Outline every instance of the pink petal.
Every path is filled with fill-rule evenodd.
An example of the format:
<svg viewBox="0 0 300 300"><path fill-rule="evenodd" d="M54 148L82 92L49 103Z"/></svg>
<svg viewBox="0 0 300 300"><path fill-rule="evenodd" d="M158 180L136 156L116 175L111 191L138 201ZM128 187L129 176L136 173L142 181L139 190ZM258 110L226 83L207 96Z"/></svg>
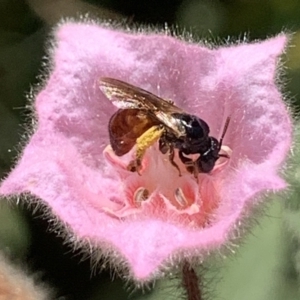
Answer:
<svg viewBox="0 0 300 300"><path fill-rule="evenodd" d="M146 280L158 275L164 264L171 264L184 257L200 256L227 243L238 223L264 192L281 190L287 185L278 175L280 167L288 153L291 142L291 120L275 82L278 58L284 49L287 38L283 35L261 42L223 47L213 50L160 34L127 33L90 24L66 23L57 29L51 59L53 65L48 79L43 89L37 95L34 105L38 118L38 125L15 168L1 185L0 193L5 196L29 192L38 197L50 207L54 215L70 228L78 240L86 240L111 258L112 263L126 262L130 275L139 280ZM157 150L149 150L147 156L150 163L141 179L137 174L123 172L129 157L120 158L120 162L104 158L103 151L109 143L108 122L116 108L108 101L99 88L100 77L111 77L123 80L152 92L164 98L174 100L178 106L202 118L209 124L212 136L219 137L226 117L232 117L224 143L232 149L232 155L227 165L217 174L200 174L199 196L194 190L197 186L190 174L179 178L173 167L163 163ZM188 206L181 211L167 194L173 183L174 189L180 186L189 197ZM134 195L134 190L145 185L152 191L150 199L134 207L129 207L128 194ZM192 226L193 214L197 215L197 207L209 215L200 225ZM158 169L151 169L156 162Z"/></svg>

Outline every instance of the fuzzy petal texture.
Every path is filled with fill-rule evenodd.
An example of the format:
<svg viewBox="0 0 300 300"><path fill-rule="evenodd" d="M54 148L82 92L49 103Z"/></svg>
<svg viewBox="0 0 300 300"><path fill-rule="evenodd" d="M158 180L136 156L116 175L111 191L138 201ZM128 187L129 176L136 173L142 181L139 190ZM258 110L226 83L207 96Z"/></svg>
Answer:
<svg viewBox="0 0 300 300"><path fill-rule="evenodd" d="M140 281L145 281L161 275L161 270L176 263L182 258L193 259L226 245L243 218L266 192L283 190L286 185L279 172L291 145L291 120L276 82L279 57L283 52L288 38L282 34L265 41L248 44L240 44L212 49L158 33L133 33L102 27L98 24L69 22L61 25L55 32L55 43L50 56L51 68L49 77L32 104L37 116L37 126L16 166L2 183L0 190L1 196L11 196L27 192L41 199L70 231L66 238L75 242L84 241L92 245L95 252L111 258L110 263L124 266L130 276ZM212 136L219 138L227 117L232 118L223 143L231 149L230 156L217 172L199 175L197 180L187 172L180 177L175 169L155 145L146 151L142 175L130 172L125 168L132 154L116 158L109 147L108 121L116 109L100 90L98 81L102 77L117 78L149 91L165 99L172 99L177 106L204 119L209 125Z"/></svg>

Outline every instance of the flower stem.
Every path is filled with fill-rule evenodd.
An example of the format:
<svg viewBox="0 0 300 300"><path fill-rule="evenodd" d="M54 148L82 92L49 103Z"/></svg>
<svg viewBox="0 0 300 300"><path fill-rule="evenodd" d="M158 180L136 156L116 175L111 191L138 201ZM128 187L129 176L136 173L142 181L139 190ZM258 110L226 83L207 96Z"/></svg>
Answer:
<svg viewBox="0 0 300 300"><path fill-rule="evenodd" d="M201 282L199 277L194 270L187 261L185 261L182 268L182 285L186 292L187 300L205 300L202 296L202 292L200 288L201 286Z"/></svg>

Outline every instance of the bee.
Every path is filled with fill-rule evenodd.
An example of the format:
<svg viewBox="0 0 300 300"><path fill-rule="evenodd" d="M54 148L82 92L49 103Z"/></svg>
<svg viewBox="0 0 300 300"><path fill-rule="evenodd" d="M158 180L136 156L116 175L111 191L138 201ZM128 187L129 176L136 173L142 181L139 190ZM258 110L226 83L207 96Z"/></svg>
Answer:
<svg viewBox="0 0 300 300"><path fill-rule="evenodd" d="M193 174L197 179L198 173L208 173L212 171L217 160L221 157L230 158L225 154L220 154L222 143L229 124L230 118L227 119L219 142L216 138L209 135L210 129L207 123L197 116L188 113L176 106L173 102L161 98L147 91L120 80L109 78L100 78L100 88L104 94L119 110L113 114L110 119L108 127L111 147L117 156L121 156L127 153L136 145L135 159L128 164L128 170L140 174L143 156L148 148L158 141L160 151L164 154L168 153L169 161L178 171L181 177L181 170L174 160L175 154L175 149L177 149L179 158L186 167L187 171ZM189 157L187 157L192 154L199 154L198 158L194 160Z"/></svg>

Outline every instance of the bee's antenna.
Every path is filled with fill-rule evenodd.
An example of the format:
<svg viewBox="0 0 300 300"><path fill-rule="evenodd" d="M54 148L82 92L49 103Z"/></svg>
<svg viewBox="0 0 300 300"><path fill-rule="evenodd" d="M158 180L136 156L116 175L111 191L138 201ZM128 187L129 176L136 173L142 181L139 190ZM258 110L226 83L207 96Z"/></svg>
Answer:
<svg viewBox="0 0 300 300"><path fill-rule="evenodd" d="M229 117L227 117L224 127L219 143L220 150L222 145L223 140L228 128L230 121L231 118Z"/></svg>

